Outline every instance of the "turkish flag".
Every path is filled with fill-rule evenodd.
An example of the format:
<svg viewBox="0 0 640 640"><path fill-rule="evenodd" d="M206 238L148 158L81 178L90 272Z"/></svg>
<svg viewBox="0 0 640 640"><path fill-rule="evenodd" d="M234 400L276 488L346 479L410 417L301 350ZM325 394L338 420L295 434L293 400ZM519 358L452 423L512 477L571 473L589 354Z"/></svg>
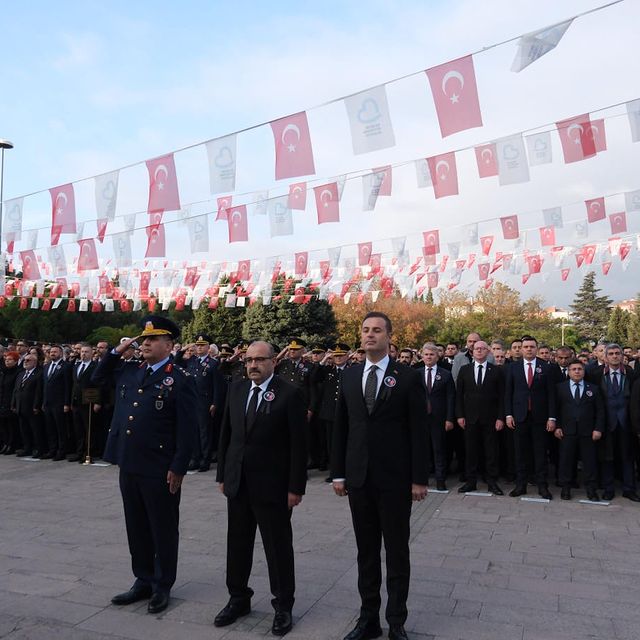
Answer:
<svg viewBox="0 0 640 640"><path fill-rule="evenodd" d="M95 313L102 312L102 305L100 301L96 300L92 300L91 303L91 311Z"/></svg>
<svg viewBox="0 0 640 640"><path fill-rule="evenodd" d="M97 225L97 237L98 241L102 244L103 243L106 232L108 221L105 217L104 219L97 219L96 223Z"/></svg>
<svg viewBox="0 0 640 640"><path fill-rule="evenodd" d="M270 123L273 132L275 144L275 180L315 174L315 170L311 140L307 120L306 112L300 112L275 121Z"/></svg>
<svg viewBox="0 0 640 640"><path fill-rule="evenodd" d="M131 310L131 305L128 299L123 299L119 301L119 307L121 312L126 313L130 312Z"/></svg>
<svg viewBox="0 0 640 640"><path fill-rule="evenodd" d="M480 242L482 250L483 256L488 256L491 250L492 245L494 240L494 235L485 236L480 238Z"/></svg>
<svg viewBox="0 0 640 640"><path fill-rule="evenodd" d="M303 276L307 273L308 259L308 252L300 252L295 254L295 276Z"/></svg>
<svg viewBox="0 0 640 640"><path fill-rule="evenodd" d="M468 257L467 266L468 269L470 269L473 265L475 263L476 255L475 253L470 253Z"/></svg>
<svg viewBox="0 0 640 640"><path fill-rule="evenodd" d="M28 304L28 299L25 297L20 298L19 307L20 310L24 310L27 308Z"/></svg>
<svg viewBox="0 0 640 640"><path fill-rule="evenodd" d="M187 268L185 272L184 281L184 286L187 287L193 288L196 284L199 279L198 270L197 266L193 266Z"/></svg>
<svg viewBox="0 0 640 640"><path fill-rule="evenodd" d="M42 311L50 311L51 307L51 302L50 298L46 298L43 300Z"/></svg>
<svg viewBox="0 0 640 640"><path fill-rule="evenodd" d="M433 247L423 247L422 249L423 253L423 257L424 265L429 266L436 266L436 255L433 250Z"/></svg>
<svg viewBox="0 0 640 640"><path fill-rule="evenodd" d="M476 266L478 266L479 280L486 280L488 277L490 269L490 264L488 263L480 263Z"/></svg>
<svg viewBox="0 0 640 640"><path fill-rule="evenodd" d="M155 224L146 227L146 231L148 238L147 248L145 254L145 258L150 258L165 257L166 253L166 246L164 224Z"/></svg>
<svg viewBox="0 0 640 640"><path fill-rule="evenodd" d="M316 187L314 187L314 191L316 202L318 224L322 224L330 222L340 222L339 209L339 197L337 183L332 183Z"/></svg>
<svg viewBox="0 0 640 640"><path fill-rule="evenodd" d="M588 131L588 135L593 139L596 153L599 153L607 150L606 136L605 123L604 119L591 120Z"/></svg>
<svg viewBox="0 0 640 640"><path fill-rule="evenodd" d="M243 260L238 262L237 269L237 275L240 280L245 282L251 279L251 260Z"/></svg>
<svg viewBox="0 0 640 640"><path fill-rule="evenodd" d="M585 203L587 210L587 218L589 223L593 223L605 219L606 215L605 202L604 197L599 197L601 198L597 198L585 201Z"/></svg>
<svg viewBox="0 0 640 640"><path fill-rule="evenodd" d="M523 285L525 285L528 281L530 277L530 274L522 274L522 276L521 280Z"/></svg>
<svg viewBox="0 0 640 640"><path fill-rule="evenodd" d="M570 269L568 268L563 268L561 271L561 277L562 281L566 281L570 272Z"/></svg>
<svg viewBox="0 0 640 640"><path fill-rule="evenodd" d="M456 269L457 271L461 271L464 270L466 263L467 265L467 260L457 260L455 264L456 264Z"/></svg>
<svg viewBox="0 0 640 640"><path fill-rule="evenodd" d="M228 231L229 243L236 242L248 241L248 226L246 205L241 205L228 209Z"/></svg>
<svg viewBox="0 0 640 640"><path fill-rule="evenodd" d="M532 255L527 257L527 259L529 270L529 274L536 274L540 272L542 266L543 260L539 255Z"/></svg>
<svg viewBox="0 0 640 640"><path fill-rule="evenodd" d="M592 157L596 154L596 148L592 129L589 114L584 114L572 118L557 122L556 124L562 145L565 163L570 163L583 160L587 158Z"/></svg>
<svg viewBox="0 0 640 640"><path fill-rule="evenodd" d="M482 121L472 56L470 55L429 69L426 72L430 84L438 118L442 137L446 137L454 133L471 128L482 126Z"/></svg>
<svg viewBox="0 0 640 640"><path fill-rule="evenodd" d="M25 280L39 280L41 276L34 250L28 250L26 251L21 251L20 256L22 263L22 278Z"/></svg>
<svg viewBox="0 0 640 640"><path fill-rule="evenodd" d="M80 251L77 265L78 273L81 273L87 270L97 269L99 268L97 252L94 239L86 239L78 241Z"/></svg>
<svg viewBox="0 0 640 640"><path fill-rule="evenodd" d="M57 228L57 236L59 237L60 233L76 233L76 223L75 200L73 184L66 184L49 190L51 196L52 206L52 239L54 236L54 228Z"/></svg>
<svg viewBox="0 0 640 640"><path fill-rule="evenodd" d="M304 211L306 207L306 203L307 189L306 182L291 184L289 188L288 207L293 210L299 210Z"/></svg>
<svg viewBox="0 0 640 640"><path fill-rule="evenodd" d="M602 263L602 271L604 275L607 275L608 274L612 264L612 262L608 261L610 262L606 262Z"/></svg>
<svg viewBox="0 0 640 640"><path fill-rule="evenodd" d="M227 213L228 209L232 206L232 198L231 194L226 196L218 197L217 200L217 213L216 220L227 220Z"/></svg>
<svg viewBox="0 0 640 640"><path fill-rule="evenodd" d="M555 246L555 228L552 226L548 226L539 228L541 246Z"/></svg>
<svg viewBox="0 0 640 640"><path fill-rule="evenodd" d="M512 216L501 217L500 220L502 228L503 236L504 240L517 239L519 236L518 215L510 215Z"/></svg>
<svg viewBox="0 0 640 640"><path fill-rule="evenodd" d="M591 265L594 259L596 250L596 245L584 245L583 250L584 260L587 265Z"/></svg>
<svg viewBox="0 0 640 640"><path fill-rule="evenodd" d="M430 231L423 232L424 252L422 253L434 255L440 253L439 234L439 230L432 230Z"/></svg>
<svg viewBox="0 0 640 640"><path fill-rule="evenodd" d="M70 299L68 300L67 311L70 312L75 312L76 310L76 300L74 299Z"/></svg>
<svg viewBox="0 0 640 640"><path fill-rule="evenodd" d="M480 178L484 178L498 175L497 151L495 143L490 143L476 147L475 148L475 152L479 176Z"/></svg>
<svg viewBox="0 0 640 640"><path fill-rule="evenodd" d="M372 245L371 241L366 243L358 243L358 266L365 266L369 264L372 251Z"/></svg>
<svg viewBox="0 0 640 640"><path fill-rule="evenodd" d="M620 244L619 253L621 261L623 260L627 257L631 250L631 244L626 242L624 242Z"/></svg>
<svg viewBox="0 0 640 640"><path fill-rule="evenodd" d="M585 258L584 251L580 251L582 252L575 254L576 263L578 268L580 268L584 262Z"/></svg>
<svg viewBox="0 0 640 640"><path fill-rule="evenodd" d="M372 169L374 174L382 174L382 180L379 186L378 196L391 196L392 192L392 168L390 164L386 166Z"/></svg>
<svg viewBox="0 0 640 640"><path fill-rule="evenodd" d="M454 151L429 158L427 158L435 196L437 198L459 194L458 188L457 169Z"/></svg>
<svg viewBox="0 0 640 640"><path fill-rule="evenodd" d="M626 233L627 231L627 227L626 214L624 211L616 213L610 215L609 218L611 229L611 234Z"/></svg>
<svg viewBox="0 0 640 640"><path fill-rule="evenodd" d="M439 276L438 272L429 272L427 275L427 284L429 289L437 288L438 284Z"/></svg>
<svg viewBox="0 0 640 640"><path fill-rule="evenodd" d="M149 186L148 213L161 212L166 210L171 211L176 211L181 208L178 189L177 177L174 160L173 152L164 156L151 160L146 161L149 177Z"/></svg>
<svg viewBox="0 0 640 640"><path fill-rule="evenodd" d="M326 280L330 278L331 274L331 272L330 261L326 260L328 261L320 261L320 273L323 280Z"/></svg>

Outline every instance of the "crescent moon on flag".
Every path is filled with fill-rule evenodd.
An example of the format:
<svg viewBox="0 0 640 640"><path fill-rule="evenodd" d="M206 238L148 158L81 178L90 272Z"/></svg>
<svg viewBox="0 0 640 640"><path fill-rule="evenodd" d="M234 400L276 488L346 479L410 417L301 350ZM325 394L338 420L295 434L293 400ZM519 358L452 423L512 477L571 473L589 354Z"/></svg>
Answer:
<svg viewBox="0 0 640 640"><path fill-rule="evenodd" d="M285 138L287 133L291 130L296 136L297 141L299 141L301 136L301 132L297 125L293 124L287 124L283 130L281 136L281 140L284 145L286 142Z"/></svg>
<svg viewBox="0 0 640 640"><path fill-rule="evenodd" d="M446 86L447 82L451 79L456 79L460 84L460 90L462 90L464 86L464 78L462 74L457 71L453 70L447 72L443 77L441 86L444 94L447 95Z"/></svg>
<svg viewBox="0 0 640 640"><path fill-rule="evenodd" d="M590 204L590 208L593 212L597 214L599 211L601 207L599 202L595 201Z"/></svg>
<svg viewBox="0 0 640 640"><path fill-rule="evenodd" d="M323 201L331 201L333 198L333 194L330 190L326 189L325 189L321 191L320 196L320 200ZM329 197L325 199L325 194Z"/></svg>
<svg viewBox="0 0 640 640"><path fill-rule="evenodd" d="M489 148L484 148L481 152L481 159L485 161L486 164L488 164L492 161L493 157L493 153L491 149Z"/></svg>
<svg viewBox="0 0 640 640"><path fill-rule="evenodd" d="M299 265L303 265L307 262L306 261L305 257L301 255L301 256L298 257L298 263Z"/></svg>
<svg viewBox="0 0 640 640"><path fill-rule="evenodd" d="M504 219L504 224L507 229L512 230L514 227L514 223L513 219L509 218L508 217L505 221Z"/></svg>
<svg viewBox="0 0 640 640"><path fill-rule="evenodd" d="M364 256L369 255L370 251L368 246L364 245L366 246L361 247L361 254Z"/></svg>
<svg viewBox="0 0 640 640"><path fill-rule="evenodd" d="M446 173L447 175L450 171L450 167L449 163L445 160L441 160L437 162L435 169L437 174L441 166L445 167L446 169Z"/></svg>
<svg viewBox="0 0 640 640"><path fill-rule="evenodd" d="M580 137L584 134L584 127L580 124L572 123L567 129L567 137L577 143L580 141ZM573 136L572 132L576 130L579 132L577 137Z"/></svg>
<svg viewBox="0 0 640 640"><path fill-rule="evenodd" d="M240 212L236 210L232 213L231 219L232 223L232 225L235 227L239 226L240 222L241 222L242 216Z"/></svg>
<svg viewBox="0 0 640 640"><path fill-rule="evenodd" d="M56 197L55 201L56 205L57 208L64 209L68 202L68 198L64 192L59 192ZM62 201L62 204L59 204L59 201Z"/></svg>
<svg viewBox="0 0 640 640"><path fill-rule="evenodd" d="M156 168L154 172L154 182L158 180L158 175L160 172L164 173L164 179L166 180L168 177L168 171L167 167L163 164L159 164Z"/></svg>
<svg viewBox="0 0 640 640"><path fill-rule="evenodd" d="M429 246L435 246L437 243L436 239L436 235L433 233L431 233L427 235L426 241L426 245Z"/></svg>
<svg viewBox="0 0 640 640"><path fill-rule="evenodd" d="M295 185L292 189L292 193L296 194L298 193L302 193L303 190L301 186L299 185Z"/></svg>

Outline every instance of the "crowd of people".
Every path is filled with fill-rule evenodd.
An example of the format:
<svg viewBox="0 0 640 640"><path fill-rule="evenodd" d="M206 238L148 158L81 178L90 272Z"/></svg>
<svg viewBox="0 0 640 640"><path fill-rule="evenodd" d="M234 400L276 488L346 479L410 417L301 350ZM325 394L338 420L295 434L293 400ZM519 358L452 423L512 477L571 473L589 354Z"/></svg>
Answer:
<svg viewBox="0 0 640 640"><path fill-rule="evenodd" d="M446 490L451 477L460 478L459 492L475 491L480 477L491 492L502 495L499 479L517 484L509 495L525 495L528 483L536 486L542 498L553 498L549 485L561 486L563 499L571 497L571 489L579 486L578 469L582 469L582 482L590 499L599 499L598 488L606 501L615 497L615 479L619 478L623 496L638 502L636 479L640 469L638 435L640 428L639 385L633 385L640 372L640 350L601 341L593 350L546 346L530 335L506 344L498 338L485 343L477 333L470 333L464 345L428 343L419 348L390 344L390 357L398 363L425 371L425 426L429 434L429 473L437 490ZM107 342L64 344L31 344L26 340L7 341L0 348L0 454L80 463L101 458L113 410L116 391L112 381L99 385L91 378L98 362L111 348ZM350 348L349 344L311 345L294 336L283 350L275 345L277 373L302 391L307 410L310 470L328 471L332 431L342 370L366 360L364 347ZM199 335L193 343L173 345L172 359L190 373L197 388L198 440L188 470L208 471L215 462L220 428L228 384L247 377L244 359L248 343L216 345L208 335ZM574 405L576 382L594 413L573 415L565 391L557 385L570 379ZM134 341L120 356L122 362L141 362L139 347ZM477 373L481 364L485 370L479 382Z"/></svg>

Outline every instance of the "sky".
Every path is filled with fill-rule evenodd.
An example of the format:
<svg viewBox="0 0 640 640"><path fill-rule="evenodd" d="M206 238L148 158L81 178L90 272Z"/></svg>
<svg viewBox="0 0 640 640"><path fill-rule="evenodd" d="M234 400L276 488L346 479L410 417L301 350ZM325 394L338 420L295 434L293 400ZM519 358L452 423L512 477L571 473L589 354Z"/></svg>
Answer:
<svg viewBox="0 0 640 640"><path fill-rule="evenodd" d="M0 136L16 144L5 156L4 200L27 194L23 229L41 227L36 248L44 252L49 243L50 199L46 189L74 181L78 218L94 226L93 181L75 182L117 168L137 165L121 172L117 216L145 211L148 184L144 160L192 145L196 146L175 156L182 202L197 212L211 211L216 198L209 193L204 141L307 109L318 182L339 175L470 147L521 131L540 128L569 117L640 97L640 59L636 50L640 3L630 0L575 20L556 49L517 75L509 70L517 48L515 41L473 56L484 126L441 138L427 79L423 72L386 86L397 146L354 156L343 103L320 104L434 66L599 6L603 1L499 0L316 2L65 2L10 3L2 9L6 28L0 46L0 73L4 94L0 104ZM294 213L295 235L270 239L268 221L259 215L249 218L250 242L228 245L226 224L210 221L212 240L209 253L189 255L186 229L167 213L168 257L196 264L253 259L257 268L271 256L288 256L297 251L310 251L312 260L326 259L326 248L345 244L344 256L359 242L374 241L374 251L390 252L390 238L407 235L409 245L424 231L439 228L442 245L460 238L467 224L517 213L528 237L523 247L536 251L542 209L562 205L566 222L583 219L585 199L640 189L640 144L632 144L624 104L598 114L606 117L608 151L589 160L565 166L556 134L553 164L532 168L529 183L499 187L496 178L479 181L472 149L458 154L459 196L435 200L431 189L418 189L412 163L394 169L393 197L379 200L374 212L363 212L361 178L347 181L340 223L318 226L311 196L305 212ZM239 135L237 195L269 190L272 196L285 193L287 186L273 180L273 136L268 125ZM520 275L494 274L527 296L540 293L548 305L568 306L585 273L570 255L563 266L572 267L567 283L560 282L559 269L549 263L523 287ZM598 285L614 299L635 297L640 259L634 240L640 224L627 215L634 246L626 272L616 260L606 278L600 272L600 254L594 263ZM590 226L589 242L605 242L610 234L607 220ZM619 195L607 199L608 213L624 209L624 199ZM558 232L557 243L577 244L567 228ZM69 255L78 254L74 236L64 237ZM99 247L100 258L108 259L112 247L108 241ZM480 234L501 233L492 223L483 223ZM478 280L471 277L460 285L473 293ZM139 240L133 251L144 255Z"/></svg>

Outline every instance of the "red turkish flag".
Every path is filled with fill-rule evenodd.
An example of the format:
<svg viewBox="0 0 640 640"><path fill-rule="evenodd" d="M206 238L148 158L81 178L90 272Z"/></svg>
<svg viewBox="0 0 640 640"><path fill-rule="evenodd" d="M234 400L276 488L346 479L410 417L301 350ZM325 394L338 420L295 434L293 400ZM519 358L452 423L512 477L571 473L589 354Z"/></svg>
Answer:
<svg viewBox="0 0 640 640"><path fill-rule="evenodd" d="M608 274L612 264L612 262L606 262L602 263L602 271L604 275L607 275Z"/></svg>
<svg viewBox="0 0 640 640"><path fill-rule="evenodd" d="M555 229L553 225L549 226L539 228L541 246L555 246Z"/></svg>
<svg viewBox="0 0 640 640"><path fill-rule="evenodd" d="M339 209L339 199L337 183L332 183L316 187L314 187L314 191L316 202L318 224L322 224L332 222L340 222Z"/></svg>
<svg viewBox="0 0 640 640"><path fill-rule="evenodd" d="M368 242L364 243L358 243L358 266L365 266L369 264L372 251L372 242Z"/></svg>
<svg viewBox="0 0 640 640"><path fill-rule="evenodd" d="M228 209L228 231L229 243L238 242L244 242L248 241L248 226L246 205L241 205Z"/></svg>
<svg viewBox="0 0 640 640"><path fill-rule="evenodd" d="M228 220L227 213L228 209L232 206L232 198L231 194L226 196L218 197L217 200L217 213L216 220Z"/></svg>
<svg viewBox="0 0 640 640"><path fill-rule="evenodd" d="M237 275L238 279L242 281L246 281L250 280L251 276L251 260L243 260L238 262L237 269Z"/></svg>
<svg viewBox="0 0 640 640"><path fill-rule="evenodd" d="M25 280L39 280L41 276L37 261L37 259L33 250L28 250L26 251L21 251L20 256L22 263L22 278Z"/></svg>
<svg viewBox="0 0 640 640"><path fill-rule="evenodd" d="M572 118L557 122L556 124L562 145L565 163L570 163L583 160L587 158L592 157L596 154L596 148L592 129L589 114L584 114Z"/></svg>
<svg viewBox="0 0 640 640"><path fill-rule="evenodd" d="M152 297L150 297L147 303L148 311L152 313L155 311L156 303L157 302L156 298Z"/></svg>
<svg viewBox="0 0 640 640"><path fill-rule="evenodd" d="M52 239L54 236L54 228L56 228L58 237L62 233L76 233L76 218L74 189L73 184L66 184L49 190L51 196L52 206Z"/></svg>
<svg viewBox="0 0 640 640"><path fill-rule="evenodd" d="M575 254L576 263L578 268L580 268L583 264L585 259L585 255L583 251L582 252Z"/></svg>
<svg viewBox="0 0 640 640"><path fill-rule="evenodd" d="M517 239L519 236L518 215L511 215L511 216L501 217L500 220L502 228L503 236L504 240Z"/></svg>
<svg viewBox="0 0 640 640"><path fill-rule="evenodd" d="M570 269L568 268L563 268L561 271L561 277L562 281L566 281L570 272Z"/></svg>
<svg viewBox="0 0 640 640"><path fill-rule="evenodd" d="M595 256L596 249L596 245L585 245L583 248L584 260L587 265L591 265Z"/></svg>
<svg viewBox="0 0 640 640"><path fill-rule="evenodd" d="M612 234L625 233L627 232L627 227L626 214L623 210L623 212L614 213L609 216L610 225Z"/></svg>
<svg viewBox="0 0 640 640"><path fill-rule="evenodd" d="M307 186L305 181L300 183L291 184L289 188L288 207L293 210L299 210L304 211L306 207Z"/></svg>
<svg viewBox="0 0 640 640"><path fill-rule="evenodd" d="M605 202L604 196L603 197L597 198L585 201L585 205L587 210L587 218L589 223L593 223L605 219L606 215Z"/></svg>
<svg viewBox="0 0 640 640"><path fill-rule="evenodd" d="M440 253L439 234L439 230L431 230L429 231L423 232L424 254L429 255L429 254L434 255Z"/></svg>
<svg viewBox="0 0 640 640"><path fill-rule="evenodd" d="M630 252L631 248L631 244L627 242L622 242L619 249L619 255L622 262L626 257L627 257Z"/></svg>
<svg viewBox="0 0 640 640"><path fill-rule="evenodd" d="M187 268L185 272L184 281L184 286L192 288L196 285L199 279L198 270L197 266L193 266Z"/></svg>
<svg viewBox="0 0 640 640"><path fill-rule="evenodd" d="M522 274L522 276L521 280L523 285L525 285L528 281L530 277L530 274Z"/></svg>
<svg viewBox="0 0 640 640"><path fill-rule="evenodd" d="M67 311L70 312L75 312L76 310L76 300L74 299L70 299L68 300Z"/></svg>
<svg viewBox="0 0 640 640"><path fill-rule="evenodd" d="M95 313L102 312L102 305L100 301L96 300L92 300L91 303L91 311Z"/></svg>
<svg viewBox="0 0 640 640"><path fill-rule="evenodd" d="M492 245L494 240L494 235L485 236L480 238L480 242L482 250L483 256L488 256L491 250Z"/></svg>
<svg viewBox="0 0 640 640"><path fill-rule="evenodd" d="M279 119L270 123L273 132L275 145L275 180L315 174L315 170L311 140L305 111Z"/></svg>
<svg viewBox="0 0 640 640"><path fill-rule="evenodd" d="M392 192L392 169L391 164L383 167L375 168L372 171L377 174L384 174L379 189L378 196L391 196Z"/></svg>
<svg viewBox="0 0 640 640"><path fill-rule="evenodd" d="M429 272L427 275L427 284L429 289L437 288L438 286L439 276L438 272Z"/></svg>
<svg viewBox="0 0 640 640"><path fill-rule="evenodd" d="M475 263L476 255L475 253L470 253L468 259L467 264L467 268L470 269L473 265Z"/></svg>
<svg viewBox="0 0 640 640"><path fill-rule="evenodd" d="M179 210L181 206L179 196L177 178L173 153L151 160L146 161L149 177L149 186L148 213Z"/></svg>
<svg viewBox="0 0 640 640"><path fill-rule="evenodd" d="M439 121L442 137L446 137L454 133L471 128L482 126L482 121L472 56L470 55L432 68L426 71L429 81Z"/></svg>
<svg viewBox="0 0 640 640"><path fill-rule="evenodd" d="M25 297L20 298L19 307L20 310L24 310L27 308L28 304L28 299Z"/></svg>
<svg viewBox="0 0 640 640"><path fill-rule="evenodd" d="M320 261L320 273L323 280L327 280L330 277L331 273L330 261L326 260L327 261Z"/></svg>
<svg viewBox="0 0 640 640"><path fill-rule="evenodd" d="M607 150L606 135L605 123L604 119L599 119L595 120L591 120L590 125L588 130L588 134L593 140L596 153L599 153Z"/></svg>
<svg viewBox="0 0 640 640"><path fill-rule="evenodd" d="M96 223L97 225L97 238L101 245L104 241L105 234L107 229L108 219L97 219Z"/></svg>
<svg viewBox="0 0 640 640"><path fill-rule="evenodd" d="M51 301L49 298L45 298L43 301L42 310L43 311L48 312L46 311L50 311L51 307Z"/></svg>
<svg viewBox="0 0 640 640"><path fill-rule="evenodd" d="M488 263L478 263L478 268L479 280L486 280L488 277L490 269L490 264Z"/></svg>
<svg viewBox="0 0 640 640"><path fill-rule="evenodd" d="M527 257L527 261L529 269L529 274L536 274L540 272L542 266L543 260L539 255L532 255Z"/></svg>
<svg viewBox="0 0 640 640"><path fill-rule="evenodd" d="M476 147L475 148L475 152L479 176L480 178L484 178L498 175L497 151L495 143L490 143Z"/></svg>
<svg viewBox="0 0 640 640"><path fill-rule="evenodd" d="M437 198L459 194L458 185L456 161L454 152L451 152L428 158L427 160L434 190L435 197Z"/></svg>
<svg viewBox="0 0 640 640"><path fill-rule="evenodd" d="M308 252L300 252L295 254L295 275L299 276L303 276L307 273L308 259Z"/></svg>
<svg viewBox="0 0 640 640"><path fill-rule="evenodd" d="M148 238L147 249L146 247L145 258L152 258L165 257L166 253L166 245L164 225L162 224L154 224L146 227L146 231Z"/></svg>
<svg viewBox="0 0 640 640"><path fill-rule="evenodd" d="M98 269L99 267L97 252L94 239L86 239L78 241L79 249L80 249L77 266L78 273L81 273L87 270Z"/></svg>
<svg viewBox="0 0 640 640"><path fill-rule="evenodd" d="M457 271L461 271L464 270L466 263L467 265L467 260L457 260L455 264L456 264L456 269Z"/></svg>

